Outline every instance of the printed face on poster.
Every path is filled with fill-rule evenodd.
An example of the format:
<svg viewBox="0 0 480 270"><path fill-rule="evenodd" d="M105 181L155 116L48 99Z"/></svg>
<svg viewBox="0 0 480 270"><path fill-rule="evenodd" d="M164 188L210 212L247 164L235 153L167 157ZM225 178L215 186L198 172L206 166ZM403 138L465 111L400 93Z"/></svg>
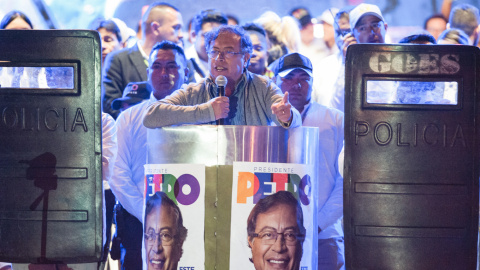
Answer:
<svg viewBox="0 0 480 270"><path fill-rule="evenodd" d="M230 249L230 269L254 269L258 270L275 269L314 269L317 233L316 216L316 198L312 191L316 189L312 176L314 176L313 166L301 164L269 163L234 162L233 167L232 206Z"/></svg>
<svg viewBox="0 0 480 270"><path fill-rule="evenodd" d="M204 269L205 254L204 247L205 187L205 166L194 164L146 164L145 169L145 188L144 235L142 251L143 261L143 268L148 270L157 269L167 270L174 269Z"/></svg>

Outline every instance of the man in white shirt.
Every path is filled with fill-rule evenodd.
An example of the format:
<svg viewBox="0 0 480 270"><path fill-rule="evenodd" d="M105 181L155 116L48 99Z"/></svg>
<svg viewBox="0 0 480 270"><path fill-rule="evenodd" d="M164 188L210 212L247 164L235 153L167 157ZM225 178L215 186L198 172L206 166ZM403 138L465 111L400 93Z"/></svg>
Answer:
<svg viewBox="0 0 480 270"><path fill-rule="evenodd" d="M192 64L193 70L190 71L194 73L195 81L197 82L209 75L208 61L208 57L205 46L205 40L204 35L212 29L221 25L226 25L228 21L226 15L219 11L214 9L206 9L208 10L203 10L197 13L193 20L192 24L192 28L194 28L194 32L192 33L193 45L185 51L186 56Z"/></svg>
<svg viewBox="0 0 480 270"><path fill-rule="evenodd" d="M335 84L340 71L342 69L344 56L342 51L344 38L350 32L349 15L349 11L353 8L349 7L346 7L337 12L333 23L335 40L335 45L339 50L335 53L324 58L319 62L315 68L315 77L312 94L312 100L322 105L329 106L335 91Z"/></svg>
<svg viewBox="0 0 480 270"><path fill-rule="evenodd" d="M311 59L312 63L316 63L322 59L334 53L337 49L334 44L333 40L328 40L328 34L322 38L314 36L315 22L306 7L298 7L293 9L290 13L290 15L296 18L300 24L301 42L299 45L298 52L299 52ZM332 13L333 13L336 13L337 9L333 8L331 12L328 10L324 12L320 18L320 23L323 24L325 23L327 28L330 23L330 17L327 21L327 16L331 17L331 21L333 21Z"/></svg>
<svg viewBox="0 0 480 270"><path fill-rule="evenodd" d="M352 44L375 43L381 44L385 43L386 33L388 26L378 6L375 5L362 3L352 9L349 13L349 21L351 32L344 36L342 49L343 55L343 61L345 58L348 46ZM345 68L344 61L339 71L339 74L335 86L335 91L330 102L329 106L337 109L343 112L345 109Z"/></svg>
<svg viewBox="0 0 480 270"><path fill-rule="evenodd" d="M318 269L344 269L344 245L343 240L344 236L341 221L343 214L343 178L339 171L344 169L339 167L339 156L343 148L344 134L343 113L338 110L326 107L310 100L313 82L312 71L312 65L309 59L299 53L291 53L280 58L275 73L275 79L276 83L284 93L288 92L290 96L290 102L302 115L302 126L319 127L319 155L320 159L317 163L318 173L318 232Z"/></svg>
<svg viewBox="0 0 480 270"><path fill-rule="evenodd" d="M105 216L104 214L105 220L106 242L104 246L104 251L102 261L105 262L107 258L111 239L111 227L113 219L113 210L116 200L112 192L108 183L109 179L112 177L114 165L117 153L117 148L116 133L115 120L109 114L102 112L102 171L103 175L102 176L104 192L104 197L105 201L104 206Z"/></svg>
<svg viewBox="0 0 480 270"><path fill-rule="evenodd" d="M121 238L123 247L127 250L122 260L122 265L126 265L130 269L142 269L141 252L141 245L143 236L142 217L144 190L144 166L147 156L147 131L142 122L144 111L151 103L161 99L170 94L184 83L188 73L185 55L182 48L170 41L163 41L153 47L149 59L149 66L147 70L148 82L151 86L152 92L150 99L125 110L119 116L116 122L117 132L118 154L114 169L114 174L109 183L113 192L123 208L121 215L117 216L117 227L119 222L119 216L123 216L122 221L124 225Z"/></svg>

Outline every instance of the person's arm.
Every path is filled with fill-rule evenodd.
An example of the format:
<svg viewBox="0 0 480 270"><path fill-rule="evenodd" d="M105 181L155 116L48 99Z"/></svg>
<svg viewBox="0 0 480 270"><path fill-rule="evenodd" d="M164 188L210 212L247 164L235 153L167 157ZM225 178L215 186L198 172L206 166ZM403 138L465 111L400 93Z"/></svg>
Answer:
<svg viewBox="0 0 480 270"><path fill-rule="evenodd" d="M117 136L116 131L115 120L109 115L103 112L102 113L102 169L103 175L102 177L104 181L108 181L113 174L113 170L115 161L117 154Z"/></svg>
<svg viewBox="0 0 480 270"><path fill-rule="evenodd" d="M343 216L343 179L342 175L338 172L335 178L335 184L333 189L330 195L318 214L318 227L323 230L332 225L339 219ZM338 160L336 156L336 160Z"/></svg>
<svg viewBox="0 0 480 270"><path fill-rule="evenodd" d="M334 92L332 97L329 103L329 107L337 109L343 112L345 111L345 66L346 65L342 64L336 79L334 86Z"/></svg>
<svg viewBox="0 0 480 270"><path fill-rule="evenodd" d="M120 112L112 109L111 105L114 99L122 97L124 87L122 83L123 82L122 69L122 65L120 60L117 54L108 54L105 60L103 73L102 88L102 95L103 111L111 115L116 118Z"/></svg>
<svg viewBox="0 0 480 270"><path fill-rule="evenodd" d="M218 107L222 107L224 112L228 109L228 98L224 97L218 97L209 100L209 97L206 91L202 91L203 87L198 91L193 91L192 93L190 86L184 86L184 88L179 89L163 99L152 104L146 110L143 121L144 126L148 128L156 128L166 126L186 124L199 124L208 123L214 121L220 117L220 115L225 116L225 113L219 113L218 117L215 108ZM200 85L196 85L196 87L200 87Z"/></svg>
<svg viewBox="0 0 480 270"><path fill-rule="evenodd" d="M335 178L335 182L334 187L330 195L320 210L318 214L318 223L319 231L323 230L332 225L336 223L343 215L343 161L343 157L344 137L344 133L343 114L336 118L337 127L341 127L336 130L336 154L333 158L335 159L335 172L334 176ZM339 165L342 166L340 169Z"/></svg>
<svg viewBox="0 0 480 270"><path fill-rule="evenodd" d="M450 14L452 6L452 4L454 0L443 0L441 8L441 13L447 20L448 22Z"/></svg>
<svg viewBox="0 0 480 270"><path fill-rule="evenodd" d="M342 59L344 64L347 52L348 47L353 44L357 44L357 40L355 38L352 33L347 33L343 38L342 45L343 59Z"/></svg>
<svg viewBox="0 0 480 270"><path fill-rule="evenodd" d="M266 97L267 104L271 109L269 116L276 124L285 128L298 127L302 125L300 113L289 103L288 98L288 92L283 95L279 87L273 83L273 81L269 80L267 86L267 99Z"/></svg>
<svg viewBox="0 0 480 270"><path fill-rule="evenodd" d="M135 164L133 164L132 152L137 150L132 148L133 141L137 139L132 137L132 124L125 110L116 121L118 153L114 165L114 174L109 180L110 187L116 198L122 205L126 211L138 218L139 221L142 221L143 199L143 190L139 190L137 183L139 181L144 181L144 179L134 179L134 168Z"/></svg>

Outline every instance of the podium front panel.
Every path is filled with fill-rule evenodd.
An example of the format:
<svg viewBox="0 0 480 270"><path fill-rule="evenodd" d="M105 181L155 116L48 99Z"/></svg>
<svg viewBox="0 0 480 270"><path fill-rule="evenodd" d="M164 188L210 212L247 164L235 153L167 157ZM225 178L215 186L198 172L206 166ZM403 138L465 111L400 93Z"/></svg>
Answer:
<svg viewBox="0 0 480 270"><path fill-rule="evenodd" d="M314 166L317 159L319 134L318 128L303 127L292 129L285 129L281 127L253 126L222 126L203 125L199 126L166 127L159 129L149 129L147 133L148 149L148 164L205 164L205 221L204 232L199 232L189 227L189 233L199 233L204 235L205 260L204 269L232 269L230 262L231 243L232 201L232 196L234 173L234 162L243 162L260 163L264 166L279 164L302 164ZM316 265L316 254L317 236L316 229L314 235L314 239L309 239L307 249L304 243L303 248L311 260L308 265ZM312 183L309 192L313 213L316 213L317 196L315 191L316 185L315 171L309 179ZM235 266L244 269L249 269L254 266L247 257L240 255L242 264ZM307 218L310 228L317 228L316 215ZM237 248L247 248L248 243L246 238ZM296 184L292 189L298 192L303 186ZM273 173L265 173L264 176L275 177ZM284 173L284 179L290 179L291 175ZM241 231L246 233L246 218L240 222L245 222L245 229ZM233 244L235 250L237 245ZM268 172L268 168L263 171Z"/></svg>

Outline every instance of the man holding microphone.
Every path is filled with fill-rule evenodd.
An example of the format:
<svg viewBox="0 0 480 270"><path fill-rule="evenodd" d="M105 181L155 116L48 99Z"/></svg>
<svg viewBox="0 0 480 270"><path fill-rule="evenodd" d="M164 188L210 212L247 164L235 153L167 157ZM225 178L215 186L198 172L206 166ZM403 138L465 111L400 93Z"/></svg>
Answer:
<svg viewBox="0 0 480 270"><path fill-rule="evenodd" d="M269 79L249 72L247 68L252 50L252 44L250 38L240 26L222 26L209 32L205 36L205 42L208 56L209 76L199 82L186 85L165 98L150 105L144 118L144 125L149 128L154 128L171 125L216 123L213 121L224 118L225 125L270 125L274 123L286 128L301 126L300 114L288 101L288 92L283 95L280 89ZM218 96L218 88L214 80L220 76L224 76L227 82L224 88L226 96Z"/></svg>

